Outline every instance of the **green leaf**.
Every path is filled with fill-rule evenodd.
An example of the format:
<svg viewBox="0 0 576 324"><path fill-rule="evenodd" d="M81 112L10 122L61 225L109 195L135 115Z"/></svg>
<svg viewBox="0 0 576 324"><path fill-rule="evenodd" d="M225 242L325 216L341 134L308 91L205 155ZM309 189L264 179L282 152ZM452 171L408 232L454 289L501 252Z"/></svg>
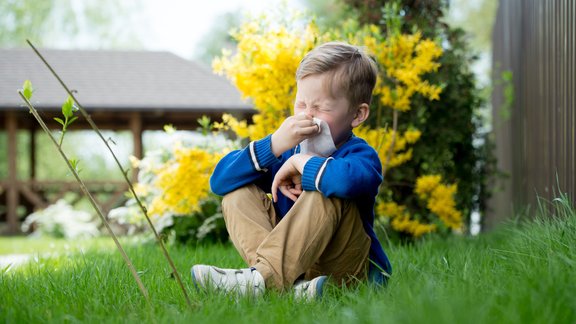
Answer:
<svg viewBox="0 0 576 324"><path fill-rule="evenodd" d="M72 124L74 121L78 119L78 118L77 116L73 116L75 117L70 118L68 122L68 125Z"/></svg>
<svg viewBox="0 0 576 324"><path fill-rule="evenodd" d="M55 117L54 120L61 124L63 127L64 125L65 124L63 120L57 117Z"/></svg>
<svg viewBox="0 0 576 324"><path fill-rule="evenodd" d="M201 118L197 119L198 124L201 126L201 131L203 135L207 135L209 132L211 128L211 120L209 116L203 115Z"/></svg>
<svg viewBox="0 0 576 324"><path fill-rule="evenodd" d="M65 117L69 118L73 116L73 110L74 102L73 100L69 95L67 99L62 106L62 113Z"/></svg>
<svg viewBox="0 0 576 324"><path fill-rule="evenodd" d="M210 126L210 122L211 120L209 116L203 115L201 118L197 119L198 124L204 128L206 128Z"/></svg>
<svg viewBox="0 0 576 324"><path fill-rule="evenodd" d="M80 173L81 170L78 167L80 161L77 159L70 159L69 161L71 165L76 172L76 173Z"/></svg>
<svg viewBox="0 0 576 324"><path fill-rule="evenodd" d="M30 100L32 96L33 91L34 91L31 83L30 80L25 80L23 84L23 94L27 100Z"/></svg>

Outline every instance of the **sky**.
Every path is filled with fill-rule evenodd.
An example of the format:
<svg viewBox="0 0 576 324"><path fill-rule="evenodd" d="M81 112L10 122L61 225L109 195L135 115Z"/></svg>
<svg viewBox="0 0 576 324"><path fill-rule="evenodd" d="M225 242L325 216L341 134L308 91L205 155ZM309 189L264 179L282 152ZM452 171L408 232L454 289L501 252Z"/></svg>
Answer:
<svg viewBox="0 0 576 324"><path fill-rule="evenodd" d="M147 35L140 35L146 49L153 50L167 50L186 58L190 58L197 54L196 48L200 40L210 32L212 25L217 23L218 17L230 11L254 15L269 10L276 8L285 2L289 8L304 8L299 0L212 0L199 2L188 0L146 0L143 13L147 20L141 31Z"/></svg>

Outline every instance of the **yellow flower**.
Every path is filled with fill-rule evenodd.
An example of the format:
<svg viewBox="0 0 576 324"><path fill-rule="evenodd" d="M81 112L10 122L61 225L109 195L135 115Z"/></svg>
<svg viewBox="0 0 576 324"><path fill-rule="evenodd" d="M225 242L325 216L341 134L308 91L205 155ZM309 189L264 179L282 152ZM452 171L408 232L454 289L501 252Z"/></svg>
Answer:
<svg viewBox="0 0 576 324"><path fill-rule="evenodd" d="M394 202L380 202L376 208L376 213L381 217L385 217L390 219L390 225L395 231L407 233L417 238L425 234L436 231L436 225L423 223L416 219L411 218L405 206L399 205Z"/></svg>
<svg viewBox="0 0 576 324"><path fill-rule="evenodd" d="M457 192L457 187L455 184L451 185L446 185L441 183L442 179L440 175L426 175L417 179L415 191L419 198L426 201L426 207L433 213L449 228L456 230L460 230L463 226L462 216L461 212L456 209L456 204L454 197Z"/></svg>
<svg viewBox="0 0 576 324"><path fill-rule="evenodd" d="M209 178L216 164L222 155L218 153L211 153L199 148L185 148L179 145L175 145L174 150L174 158L162 165L157 171L157 177L153 184L160 193L152 201L149 208L150 215L161 216L166 214L183 215L187 215L199 210L200 202L210 194L209 182Z"/></svg>
<svg viewBox="0 0 576 324"><path fill-rule="evenodd" d="M415 129L409 129L411 130L407 130L404 134L404 137L407 143L412 144L416 143L420 138L421 136L421 132Z"/></svg>
<svg viewBox="0 0 576 324"><path fill-rule="evenodd" d="M441 175L426 175L418 178L416 182L416 187L415 191L419 196L421 199L425 199L427 195L431 193L440 183L441 179Z"/></svg>

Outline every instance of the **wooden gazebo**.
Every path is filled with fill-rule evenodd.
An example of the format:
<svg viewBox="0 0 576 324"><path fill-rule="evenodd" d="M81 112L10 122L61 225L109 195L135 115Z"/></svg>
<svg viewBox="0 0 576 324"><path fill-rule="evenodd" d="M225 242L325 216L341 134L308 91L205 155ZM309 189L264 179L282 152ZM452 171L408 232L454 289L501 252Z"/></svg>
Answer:
<svg viewBox="0 0 576 324"><path fill-rule="evenodd" d="M89 51L67 50L40 50L71 89L75 90L78 99L101 130L130 130L133 136L134 156L142 157L142 131L147 130L161 130L165 124L171 124L181 130L193 130L199 127L196 120L205 114L216 120L225 112L246 118L254 112L251 105L241 100L239 93L228 81L200 65L167 52L135 51ZM33 103L47 121L60 114L62 104L67 96L65 92L31 49L0 49L0 131L6 133L7 142L0 144L0 153L8 157L8 176L0 181L0 232L17 233L19 229L18 205L25 207L27 212L46 206L68 191L80 191L75 183L51 181L38 181L35 174L36 156L36 134L40 131L39 126L23 104L17 92L25 80L30 80L34 86ZM30 174L28 179L18 179L16 170L18 162L16 136L18 132L29 132L31 137L29 152ZM109 193L109 201L102 202L105 208L110 208L126 190L125 184L102 180L88 182L90 190ZM73 124L72 129L88 129L88 124L81 118Z"/></svg>

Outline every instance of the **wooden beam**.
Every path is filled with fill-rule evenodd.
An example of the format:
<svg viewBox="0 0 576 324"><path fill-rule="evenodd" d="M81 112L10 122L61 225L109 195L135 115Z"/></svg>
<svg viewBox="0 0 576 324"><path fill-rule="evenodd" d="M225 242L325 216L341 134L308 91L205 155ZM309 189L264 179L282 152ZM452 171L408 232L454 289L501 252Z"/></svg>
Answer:
<svg viewBox="0 0 576 324"><path fill-rule="evenodd" d="M143 155L142 132L143 132L142 127L142 115L138 112L132 112L130 119L130 128L132 133L133 139L133 154L137 159L142 159ZM137 181L138 169L133 167L132 174L132 181L135 182Z"/></svg>
<svg viewBox="0 0 576 324"><path fill-rule="evenodd" d="M8 151L8 176L6 192L7 192L7 218L8 232L11 234L16 234L19 230L19 224L17 212L17 208L19 204L17 177L17 121L15 112L8 111L6 117L5 124L6 124Z"/></svg>

